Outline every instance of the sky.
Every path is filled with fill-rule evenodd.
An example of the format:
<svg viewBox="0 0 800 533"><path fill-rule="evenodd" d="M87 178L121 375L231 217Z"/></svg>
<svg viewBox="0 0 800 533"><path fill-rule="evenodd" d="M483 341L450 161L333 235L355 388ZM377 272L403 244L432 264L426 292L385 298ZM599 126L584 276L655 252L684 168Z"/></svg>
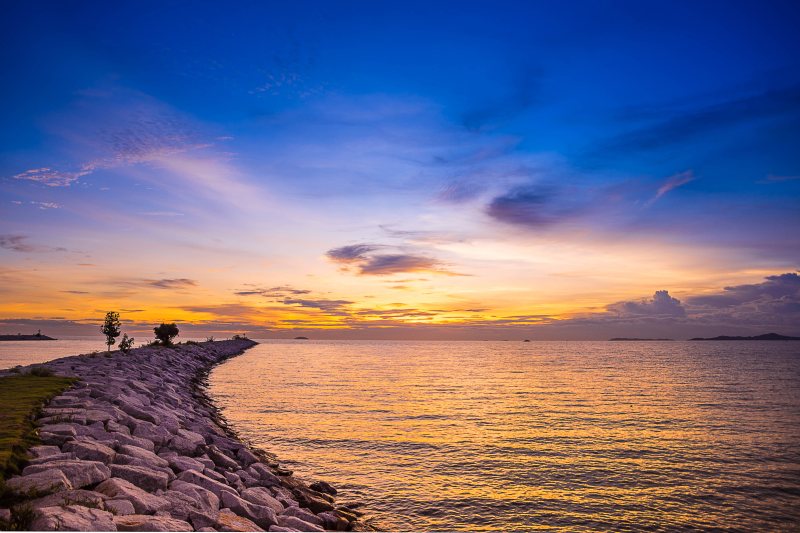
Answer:
<svg viewBox="0 0 800 533"><path fill-rule="evenodd" d="M721 334L800 333L800 10L796 2L623 2L88 2L6 2L0 25L0 97L0 333L41 331L57 335L97 334L105 311L120 311L125 329L144 339L160 321L176 322L188 337L246 332L252 336L375 339L602 339L614 336L679 338Z"/></svg>

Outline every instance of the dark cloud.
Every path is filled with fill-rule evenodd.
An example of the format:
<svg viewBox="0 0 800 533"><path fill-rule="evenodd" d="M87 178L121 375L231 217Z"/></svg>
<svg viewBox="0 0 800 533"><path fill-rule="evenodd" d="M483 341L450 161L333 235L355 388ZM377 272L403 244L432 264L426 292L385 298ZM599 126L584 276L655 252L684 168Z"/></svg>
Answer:
<svg viewBox="0 0 800 533"><path fill-rule="evenodd" d="M300 299L286 298L282 302L287 305L293 305L308 308L318 309L330 314L345 315L347 314L345 308L355 302L344 300L316 299Z"/></svg>
<svg viewBox="0 0 800 533"><path fill-rule="evenodd" d="M342 263L348 263L366 260L367 258L365 255L382 247L378 245L368 244L354 244L332 249L326 252L326 256L332 261Z"/></svg>
<svg viewBox="0 0 800 533"><path fill-rule="evenodd" d="M516 188L492 200L486 210L487 214L497 220L509 224L537 228L546 227L558 221L562 216L555 205L556 195L552 189L547 187L526 186Z"/></svg>
<svg viewBox="0 0 800 533"><path fill-rule="evenodd" d="M277 300L293 296L312 293L310 290L302 289L296 289L290 286L276 286L268 288L260 287L255 287L251 289L245 289L233 292L235 295L242 296L261 296L263 297Z"/></svg>
<svg viewBox="0 0 800 533"><path fill-rule="evenodd" d="M758 304L762 309L769 308L777 310L782 308L786 311L800 311L800 276L796 273L787 273L779 275L769 276L761 283L725 287L722 293L696 296L687 298L687 303L700 308L727 309L748 304Z"/></svg>
<svg viewBox="0 0 800 533"><path fill-rule="evenodd" d="M670 296L668 290L660 290L655 292L651 299L644 299L637 301L625 301L612 304L607 307L607 310L615 313L619 316L626 317L655 316L653 317L681 317L686 316L686 310L678 299Z"/></svg>
<svg viewBox="0 0 800 533"><path fill-rule="evenodd" d="M144 283L152 287L160 289L175 289L188 288L197 286L197 282L195 280L184 278L173 278L171 279L144 280Z"/></svg>
<svg viewBox="0 0 800 533"><path fill-rule="evenodd" d="M67 251L66 248L60 247L52 247L33 244L29 243L27 236L18 234L5 234L0 236L0 248L11 250L16 252L25 253L56 252L62 252Z"/></svg>

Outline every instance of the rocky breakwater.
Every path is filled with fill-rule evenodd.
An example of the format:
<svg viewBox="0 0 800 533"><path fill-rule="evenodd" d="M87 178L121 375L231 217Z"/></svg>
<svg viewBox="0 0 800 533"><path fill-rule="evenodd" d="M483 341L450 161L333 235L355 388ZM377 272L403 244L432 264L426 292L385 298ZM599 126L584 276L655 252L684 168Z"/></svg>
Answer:
<svg viewBox="0 0 800 533"><path fill-rule="evenodd" d="M36 421L42 444L29 450L32 458L21 474L6 480L7 487L28 499L27 504L35 511L31 530L172 531L277 531L370 530L369 526L359 520L357 511L335 503L333 487L321 481L307 486L278 464L274 456L250 448L229 430L204 392L205 377L214 365L256 344L252 341L244 339L162 347L145 347L123 354L66 357L43 365L59 374L80 379L74 387L51 400Z"/></svg>

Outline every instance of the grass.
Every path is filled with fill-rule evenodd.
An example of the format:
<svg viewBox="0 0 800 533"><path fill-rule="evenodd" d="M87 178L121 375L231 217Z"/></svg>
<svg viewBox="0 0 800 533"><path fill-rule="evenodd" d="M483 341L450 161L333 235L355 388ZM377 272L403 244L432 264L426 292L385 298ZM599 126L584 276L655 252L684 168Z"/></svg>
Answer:
<svg viewBox="0 0 800 533"><path fill-rule="evenodd" d="M75 379L48 375L38 375L47 372L38 372L34 374L19 374L0 378L0 480L17 472L27 459L26 450L39 442L34 431L33 417L46 401L55 396L73 384Z"/></svg>

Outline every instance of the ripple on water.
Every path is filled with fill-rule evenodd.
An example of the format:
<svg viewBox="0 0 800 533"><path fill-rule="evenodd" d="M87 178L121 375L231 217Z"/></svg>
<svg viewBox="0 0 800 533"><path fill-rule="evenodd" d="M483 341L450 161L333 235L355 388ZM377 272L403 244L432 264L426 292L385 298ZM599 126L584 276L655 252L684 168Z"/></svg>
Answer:
<svg viewBox="0 0 800 533"><path fill-rule="evenodd" d="M792 529L800 520L800 343L582 342L303 342L267 341L213 371L210 388L232 425L258 445L275 453L303 477L328 480L340 489L340 500L365 499L365 509L387 528L413 530L504 530L625 531L725 528L768 530Z"/></svg>

